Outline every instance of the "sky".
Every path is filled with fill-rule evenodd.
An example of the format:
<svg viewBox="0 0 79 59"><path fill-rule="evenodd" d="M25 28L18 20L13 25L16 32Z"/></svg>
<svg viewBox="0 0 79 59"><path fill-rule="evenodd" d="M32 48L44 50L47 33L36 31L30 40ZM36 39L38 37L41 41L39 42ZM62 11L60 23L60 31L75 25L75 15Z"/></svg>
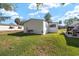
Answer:
<svg viewBox="0 0 79 59"><path fill-rule="evenodd" d="M5 16L9 16L12 18L5 21L0 22L6 24L15 24L14 19L16 18L20 18L22 22L23 19L25 21L30 19L31 18L43 19L45 15L45 14L49 12L51 15L52 16L51 19L53 22L59 22L57 21L62 20L63 23L61 24L64 25L64 20L67 19L72 18L70 17L75 17L79 18L79 3L65 3L65 5L63 6L59 3L44 3L42 7L41 5L39 10L37 10L36 5L35 3L16 3L16 7L18 7L14 10L16 11L5 11L4 9L0 9L0 13L4 14L2 15Z"/></svg>

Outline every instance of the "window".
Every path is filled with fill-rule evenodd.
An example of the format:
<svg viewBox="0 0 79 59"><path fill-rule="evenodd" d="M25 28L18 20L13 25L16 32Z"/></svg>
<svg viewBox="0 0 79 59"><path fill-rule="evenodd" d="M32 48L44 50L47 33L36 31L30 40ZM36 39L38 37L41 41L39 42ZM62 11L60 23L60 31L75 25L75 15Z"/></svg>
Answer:
<svg viewBox="0 0 79 59"><path fill-rule="evenodd" d="M52 24L52 25L49 26L51 27L56 27L56 24Z"/></svg>
<svg viewBox="0 0 79 59"><path fill-rule="evenodd" d="M67 31L71 31L74 27L73 26L71 27L67 27Z"/></svg>
<svg viewBox="0 0 79 59"><path fill-rule="evenodd" d="M15 27L11 26L10 25L9 29L13 29Z"/></svg>

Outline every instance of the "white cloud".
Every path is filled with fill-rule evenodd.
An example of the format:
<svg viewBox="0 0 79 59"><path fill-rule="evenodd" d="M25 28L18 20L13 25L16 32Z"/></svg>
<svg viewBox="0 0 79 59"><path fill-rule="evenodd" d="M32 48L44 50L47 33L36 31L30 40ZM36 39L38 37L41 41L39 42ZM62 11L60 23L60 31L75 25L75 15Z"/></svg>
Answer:
<svg viewBox="0 0 79 59"><path fill-rule="evenodd" d="M49 11L49 9L43 8L38 12L41 13L48 13Z"/></svg>
<svg viewBox="0 0 79 59"><path fill-rule="evenodd" d="M45 14L49 12L49 10L44 8L42 8L42 9L32 13L27 14L32 17L36 16L40 13Z"/></svg>
<svg viewBox="0 0 79 59"><path fill-rule="evenodd" d="M59 3L43 3L43 5L40 9L40 10L35 11L37 12L30 13L28 14L34 17L34 15L38 15L40 13L45 14L49 12L49 9L55 7L56 8L61 6L61 4ZM31 3L28 8L34 10L36 10L36 3ZM65 6L69 4L70 3L66 3Z"/></svg>
<svg viewBox="0 0 79 59"><path fill-rule="evenodd" d="M44 6L45 7L41 7L41 9L36 11L37 12L29 13L28 15L32 17L36 16L40 13L45 14L49 12L49 9L48 8ZM37 7L34 8L29 7L31 8L29 9L35 9ZM33 7L34 4L31 4L32 7Z"/></svg>
<svg viewBox="0 0 79 59"><path fill-rule="evenodd" d="M7 11L2 15L11 17L12 20L14 17L14 19L20 16L19 15L19 14L13 11Z"/></svg>
<svg viewBox="0 0 79 59"><path fill-rule="evenodd" d="M19 15L19 14L13 11L7 11L4 9L0 9L0 14L1 12L3 16L10 16Z"/></svg>
<svg viewBox="0 0 79 59"><path fill-rule="evenodd" d="M75 8L75 10L79 10L79 6L78 4Z"/></svg>
<svg viewBox="0 0 79 59"><path fill-rule="evenodd" d="M29 13L28 15L33 16L38 14L40 12L36 11L38 12Z"/></svg>
<svg viewBox="0 0 79 59"><path fill-rule="evenodd" d="M62 5L59 3L44 3L44 4L47 8L51 8L55 7L56 8Z"/></svg>
<svg viewBox="0 0 79 59"><path fill-rule="evenodd" d="M56 21L54 22L59 21L55 18L58 16L52 16L51 19L53 22Z"/></svg>
<svg viewBox="0 0 79 59"><path fill-rule="evenodd" d="M79 5L75 6L75 8L71 11L67 11L64 15L63 17L59 18L60 19L67 19L76 17L79 18Z"/></svg>
<svg viewBox="0 0 79 59"><path fill-rule="evenodd" d="M32 3L27 7L30 9L36 9L36 3Z"/></svg>
<svg viewBox="0 0 79 59"><path fill-rule="evenodd" d="M12 16L11 19L13 19L13 20L17 18L23 19L23 17L19 16Z"/></svg>
<svg viewBox="0 0 79 59"><path fill-rule="evenodd" d="M5 13L6 11L4 9L0 9L0 13Z"/></svg>
<svg viewBox="0 0 79 59"><path fill-rule="evenodd" d="M60 7L62 6L61 3L43 3L43 6L40 6L40 10L42 8L49 9L55 7L55 8ZM36 6L37 8L36 3L32 3L27 7L30 9L35 9L33 10L37 9ZM66 6L71 3L65 3L63 6Z"/></svg>
<svg viewBox="0 0 79 59"><path fill-rule="evenodd" d="M39 7L43 8L41 7L49 9L47 8L51 8L56 7L54 8L61 6L61 4L59 3L44 3L42 4L44 5ZM36 6L37 8L36 3L31 3L28 8L31 9L37 9Z"/></svg>
<svg viewBox="0 0 79 59"><path fill-rule="evenodd" d="M49 12L51 8L54 8L61 7L63 6L59 3L44 3L42 7L41 6L40 10L35 11L37 12L30 13L28 14L32 17L36 16L40 13L45 14ZM74 16L74 14L71 13L71 11L68 11L63 17L59 18L58 16L52 17L50 18L55 21L57 21L54 19L60 18L57 20L64 19L68 19L70 17ZM36 10L36 4L34 3L29 5L29 9ZM69 4L71 3L65 3L63 7L64 7L68 5ZM78 8L77 6L76 9ZM76 16L76 13L75 15Z"/></svg>
<svg viewBox="0 0 79 59"><path fill-rule="evenodd" d="M19 16L19 14L17 12L13 11L7 11L4 9L0 9L0 13L3 15L0 16L8 16L12 18L10 19L21 18L23 17Z"/></svg>
<svg viewBox="0 0 79 59"><path fill-rule="evenodd" d="M51 20L56 20L57 17L58 19L58 16L53 16L52 15Z"/></svg>
<svg viewBox="0 0 79 59"><path fill-rule="evenodd" d="M66 6L70 4L71 3L65 3L63 6L65 7Z"/></svg>

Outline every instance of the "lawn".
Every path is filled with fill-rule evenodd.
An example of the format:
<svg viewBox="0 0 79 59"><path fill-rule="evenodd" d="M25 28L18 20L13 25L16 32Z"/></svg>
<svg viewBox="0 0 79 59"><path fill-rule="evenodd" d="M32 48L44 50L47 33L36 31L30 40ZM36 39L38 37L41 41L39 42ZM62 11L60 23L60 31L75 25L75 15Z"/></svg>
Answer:
<svg viewBox="0 0 79 59"><path fill-rule="evenodd" d="M0 55L3 56L76 56L74 55L78 56L79 54L78 50L79 52L79 39L71 38L69 38L65 37L63 33L62 34L63 30L59 30L58 33L49 33L45 35L40 35L26 34L22 33L24 32L20 32L12 33L13 32L10 33L6 32L8 33L3 32L5 33L0 33Z"/></svg>

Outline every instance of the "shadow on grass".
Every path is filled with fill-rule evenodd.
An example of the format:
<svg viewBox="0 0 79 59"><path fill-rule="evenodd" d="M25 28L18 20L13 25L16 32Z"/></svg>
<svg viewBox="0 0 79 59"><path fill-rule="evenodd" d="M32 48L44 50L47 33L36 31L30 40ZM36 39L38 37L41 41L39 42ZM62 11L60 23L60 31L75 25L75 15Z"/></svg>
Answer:
<svg viewBox="0 0 79 59"><path fill-rule="evenodd" d="M62 34L60 35L64 35L66 42L67 45L75 47L79 47L79 38L70 38L65 35L66 34Z"/></svg>
<svg viewBox="0 0 79 59"><path fill-rule="evenodd" d="M35 35L39 35L41 34L36 34L30 33L32 34L20 32L15 32L17 33L12 33L8 34L8 35L21 37L24 36L31 36Z"/></svg>

